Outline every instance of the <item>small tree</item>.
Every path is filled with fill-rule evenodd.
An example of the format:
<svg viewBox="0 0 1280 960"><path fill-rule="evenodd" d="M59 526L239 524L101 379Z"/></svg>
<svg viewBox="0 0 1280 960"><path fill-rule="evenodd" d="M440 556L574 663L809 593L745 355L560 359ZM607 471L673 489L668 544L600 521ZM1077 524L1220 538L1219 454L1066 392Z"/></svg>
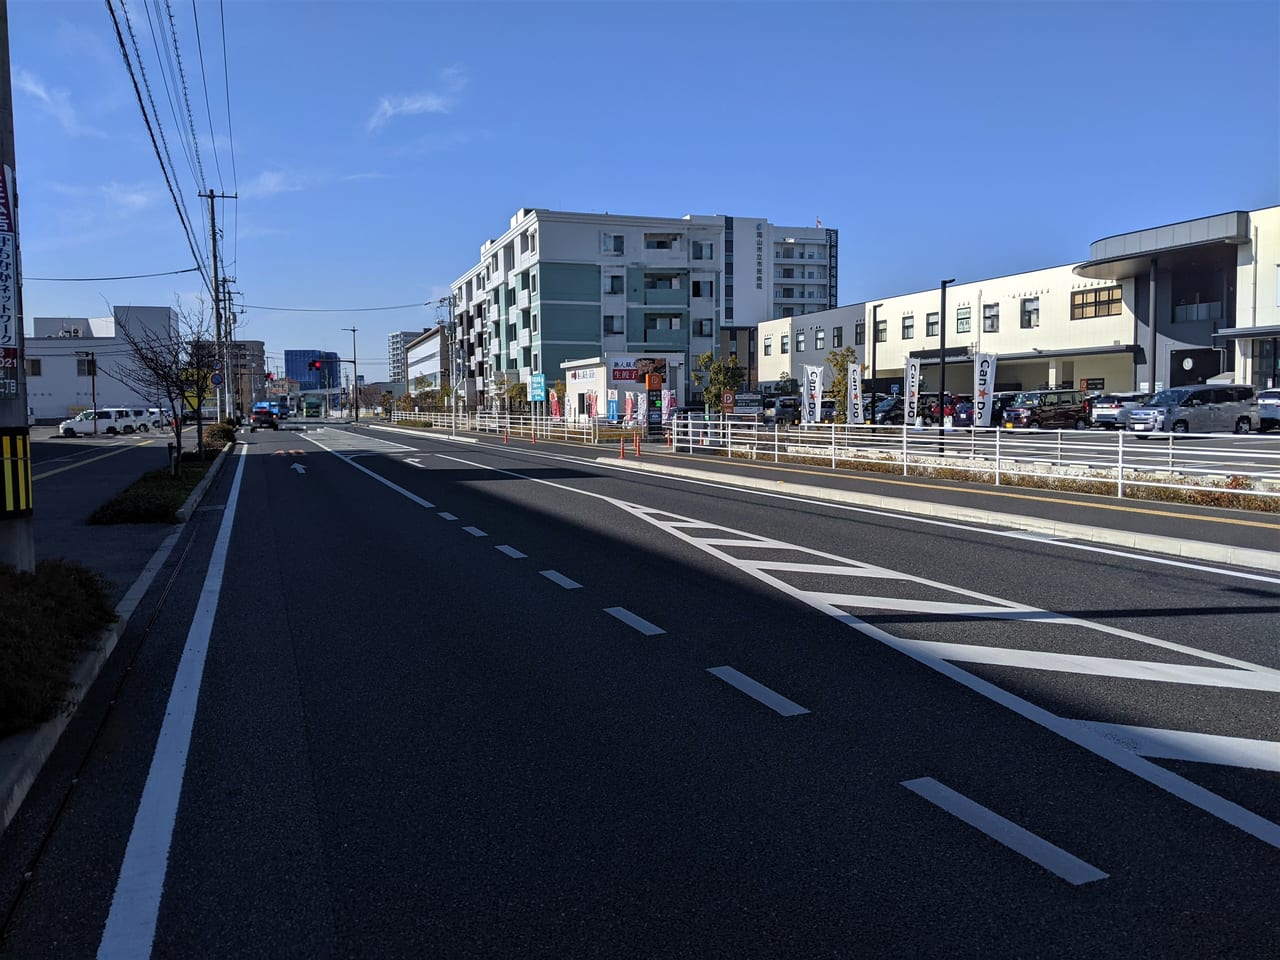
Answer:
<svg viewBox="0 0 1280 960"><path fill-rule="evenodd" d="M861 411L854 411L854 417L849 417L848 404L848 364L857 360L855 347L847 346L839 350L829 351L826 362L832 367L833 375L830 389L835 394L835 423L860 423L864 420Z"/></svg>
<svg viewBox="0 0 1280 960"><path fill-rule="evenodd" d="M784 371L776 382L776 388L779 395L793 395L799 393L799 383L797 379L791 376L789 372Z"/></svg>
<svg viewBox="0 0 1280 960"><path fill-rule="evenodd" d="M195 309L188 309L179 300L175 307L179 322L174 329L157 330L129 324L127 313L118 325L118 333L126 345L126 353L115 363L101 368L103 373L171 412L170 429L174 438L176 454L172 466L173 474L177 474L182 452L181 413L189 403L195 406L197 450L203 455L203 439L202 407L209 394L211 377L215 371L216 355L204 301L199 300Z"/></svg>
<svg viewBox="0 0 1280 960"><path fill-rule="evenodd" d="M704 403L713 411L717 413L721 412L723 392L727 390L735 391L745 382L745 372L738 364L734 356L728 360L716 359L709 350L698 357L698 369L691 374L694 384L703 388Z"/></svg>

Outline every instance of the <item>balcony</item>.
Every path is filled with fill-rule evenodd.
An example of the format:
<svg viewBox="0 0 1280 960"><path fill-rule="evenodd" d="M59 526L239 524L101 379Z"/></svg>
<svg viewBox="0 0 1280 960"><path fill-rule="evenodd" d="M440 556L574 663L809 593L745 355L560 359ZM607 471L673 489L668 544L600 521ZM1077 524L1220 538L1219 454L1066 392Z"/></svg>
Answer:
<svg viewBox="0 0 1280 960"><path fill-rule="evenodd" d="M688 289L644 289L644 306L688 306Z"/></svg>

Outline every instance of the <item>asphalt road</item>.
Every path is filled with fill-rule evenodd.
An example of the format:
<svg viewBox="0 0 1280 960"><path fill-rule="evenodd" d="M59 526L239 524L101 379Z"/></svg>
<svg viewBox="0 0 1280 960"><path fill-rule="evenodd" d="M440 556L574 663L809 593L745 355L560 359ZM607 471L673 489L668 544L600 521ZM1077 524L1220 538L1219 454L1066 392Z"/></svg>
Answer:
<svg viewBox="0 0 1280 960"><path fill-rule="evenodd" d="M222 471L0 848L1 956L312 957L843 957L1002 956L1273 957L1277 939L1275 896L1280 887L1280 579L1242 570L1176 563L800 498L633 472L546 445L481 444L335 428L254 435Z"/></svg>

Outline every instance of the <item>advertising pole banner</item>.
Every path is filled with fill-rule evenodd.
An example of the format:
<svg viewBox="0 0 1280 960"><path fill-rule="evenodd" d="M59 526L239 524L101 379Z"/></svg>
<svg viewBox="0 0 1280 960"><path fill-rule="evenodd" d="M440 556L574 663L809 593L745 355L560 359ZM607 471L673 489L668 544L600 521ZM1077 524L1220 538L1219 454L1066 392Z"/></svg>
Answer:
<svg viewBox="0 0 1280 960"><path fill-rule="evenodd" d="M905 361L905 372L904 425L917 425L917 420L922 417L919 400L920 384L920 359L908 357Z"/></svg>
<svg viewBox="0 0 1280 960"><path fill-rule="evenodd" d="M992 395L994 391L996 364L996 355L991 353L979 353L974 355L974 426L991 427Z"/></svg>
<svg viewBox="0 0 1280 960"><path fill-rule="evenodd" d="M817 424L820 419L821 399L825 366L803 366L804 374L801 417L803 424Z"/></svg>
<svg viewBox="0 0 1280 960"><path fill-rule="evenodd" d="M861 370L856 353L854 359L847 364L848 403L846 419L848 424L863 423L865 419L863 405L861 377Z"/></svg>

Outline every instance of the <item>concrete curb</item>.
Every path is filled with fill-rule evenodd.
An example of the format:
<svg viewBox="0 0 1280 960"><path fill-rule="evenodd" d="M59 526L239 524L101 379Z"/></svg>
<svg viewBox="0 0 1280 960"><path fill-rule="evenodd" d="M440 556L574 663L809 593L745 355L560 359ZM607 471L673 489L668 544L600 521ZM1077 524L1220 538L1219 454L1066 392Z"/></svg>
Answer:
<svg viewBox="0 0 1280 960"><path fill-rule="evenodd" d="M182 529L176 527L153 555L142 572L116 607L117 621L100 634L97 645L82 657L73 672L67 698L74 708L35 728L0 739L0 835L17 813L78 707L88 693L125 630L133 613L176 544ZM188 522L234 444L227 444L177 513L180 523Z"/></svg>
<svg viewBox="0 0 1280 960"><path fill-rule="evenodd" d="M477 438L431 432L424 429L420 430L372 424L368 424L365 428L390 432L413 436L424 436L436 439L454 442L474 444L480 442Z"/></svg>
<svg viewBox="0 0 1280 960"><path fill-rule="evenodd" d="M597 457L597 462L610 466L708 481L719 485L753 489L842 503L943 520L959 521L1025 531L1042 535L1202 561L1228 564L1269 572L1280 572L1280 552L1270 551L1095 527L1030 517L996 513L976 508L912 500L746 477L737 477L706 471Z"/></svg>

